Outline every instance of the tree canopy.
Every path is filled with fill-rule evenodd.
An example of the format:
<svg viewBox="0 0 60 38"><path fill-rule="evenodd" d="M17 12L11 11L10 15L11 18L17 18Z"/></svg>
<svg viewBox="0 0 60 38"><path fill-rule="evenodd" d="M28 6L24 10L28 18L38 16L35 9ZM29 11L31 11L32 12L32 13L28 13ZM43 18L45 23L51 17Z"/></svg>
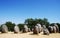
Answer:
<svg viewBox="0 0 60 38"><path fill-rule="evenodd" d="M40 26L46 25L47 28L49 25L53 26L55 24L53 23L49 24L51 23L47 20L49 19L44 18L42 19L38 18L40 19L34 18L36 19L30 18L29 18L25 20L23 24L19 23L18 25L20 29L21 30L22 30L24 25L26 24L28 27L29 28L32 30L32 28L38 23L42 25ZM7 25L9 31L14 31L14 27L16 24L9 21L4 24ZM60 23L56 23L59 27L60 30ZM3 25L3 24L2 23L2 25ZM1 25L0 27L1 28ZM0 29L0 30L1 30L2 29Z"/></svg>

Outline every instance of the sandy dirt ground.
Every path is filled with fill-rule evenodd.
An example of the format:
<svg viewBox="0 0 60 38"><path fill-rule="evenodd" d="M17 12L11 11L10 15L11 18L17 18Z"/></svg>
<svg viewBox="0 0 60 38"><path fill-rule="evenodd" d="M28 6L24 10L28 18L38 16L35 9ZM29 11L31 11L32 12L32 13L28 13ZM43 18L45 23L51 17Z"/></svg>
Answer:
<svg viewBox="0 0 60 38"><path fill-rule="evenodd" d="M55 33L48 35L43 35L43 33L39 33L38 35L33 35L32 32L25 33L21 33L15 34L13 32L10 32L6 33L0 33L0 38L60 38L60 34L59 33Z"/></svg>

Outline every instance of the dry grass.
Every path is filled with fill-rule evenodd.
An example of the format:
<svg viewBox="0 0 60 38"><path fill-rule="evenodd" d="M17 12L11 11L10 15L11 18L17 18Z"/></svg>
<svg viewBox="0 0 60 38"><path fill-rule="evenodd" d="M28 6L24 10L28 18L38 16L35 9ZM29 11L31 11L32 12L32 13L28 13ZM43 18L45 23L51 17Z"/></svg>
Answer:
<svg viewBox="0 0 60 38"><path fill-rule="evenodd" d="M41 33L37 35L33 35L32 32L25 33L21 33L15 34L12 32L7 32L9 33L5 33L1 34L0 32L0 38L60 38L60 34L59 33L55 33L48 35L44 35Z"/></svg>

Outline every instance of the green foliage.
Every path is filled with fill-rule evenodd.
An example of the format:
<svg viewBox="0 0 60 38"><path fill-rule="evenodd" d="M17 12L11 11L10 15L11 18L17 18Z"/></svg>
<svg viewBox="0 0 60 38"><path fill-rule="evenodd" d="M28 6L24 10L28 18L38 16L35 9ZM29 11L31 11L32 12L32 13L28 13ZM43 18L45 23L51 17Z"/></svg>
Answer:
<svg viewBox="0 0 60 38"><path fill-rule="evenodd" d="M56 23L59 27L60 27L60 23Z"/></svg>
<svg viewBox="0 0 60 38"><path fill-rule="evenodd" d="M0 32L1 30L1 25L0 27Z"/></svg>
<svg viewBox="0 0 60 38"><path fill-rule="evenodd" d="M59 33L60 31L60 23L55 23L57 24L59 28Z"/></svg>
<svg viewBox="0 0 60 38"><path fill-rule="evenodd" d="M49 25L49 23L47 19L46 18L42 19L34 19L30 18L25 20L25 24L29 25L27 26L31 28L32 28L38 23L40 23L42 25L46 25L47 28Z"/></svg>
<svg viewBox="0 0 60 38"><path fill-rule="evenodd" d="M24 25L25 24L18 24L20 30L22 30Z"/></svg>
<svg viewBox="0 0 60 38"><path fill-rule="evenodd" d="M49 25L53 26L55 24L53 23L50 24L48 21L49 20L45 18L43 19L38 18L40 19L35 18L37 19L29 18L25 20L24 24L18 24L20 30L22 30L24 25L26 24L28 27L29 28L32 30L33 27L38 23L42 25L46 25L47 28ZM14 28L15 24L11 22L7 21L9 22L6 22L5 25L7 25L9 31L14 31ZM60 30L60 23L56 23L59 27ZM1 31L1 27L0 25L0 29ZM2 25L3 25L3 24L2 23Z"/></svg>
<svg viewBox="0 0 60 38"><path fill-rule="evenodd" d="M11 22L6 22L5 25L7 25L9 31L14 31L14 28L15 24Z"/></svg>

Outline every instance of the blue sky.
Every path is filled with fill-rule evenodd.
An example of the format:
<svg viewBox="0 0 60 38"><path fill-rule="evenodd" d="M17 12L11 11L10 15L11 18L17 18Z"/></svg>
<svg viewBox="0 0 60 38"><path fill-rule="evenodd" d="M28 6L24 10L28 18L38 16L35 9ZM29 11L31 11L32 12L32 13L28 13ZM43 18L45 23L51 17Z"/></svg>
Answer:
<svg viewBox="0 0 60 38"><path fill-rule="evenodd" d="M54 23L52 22L56 23L56 22L60 23L60 0L0 0L0 24L7 22L5 21L10 21L17 24L20 23L24 23L25 19L30 18L47 18L50 23Z"/></svg>

